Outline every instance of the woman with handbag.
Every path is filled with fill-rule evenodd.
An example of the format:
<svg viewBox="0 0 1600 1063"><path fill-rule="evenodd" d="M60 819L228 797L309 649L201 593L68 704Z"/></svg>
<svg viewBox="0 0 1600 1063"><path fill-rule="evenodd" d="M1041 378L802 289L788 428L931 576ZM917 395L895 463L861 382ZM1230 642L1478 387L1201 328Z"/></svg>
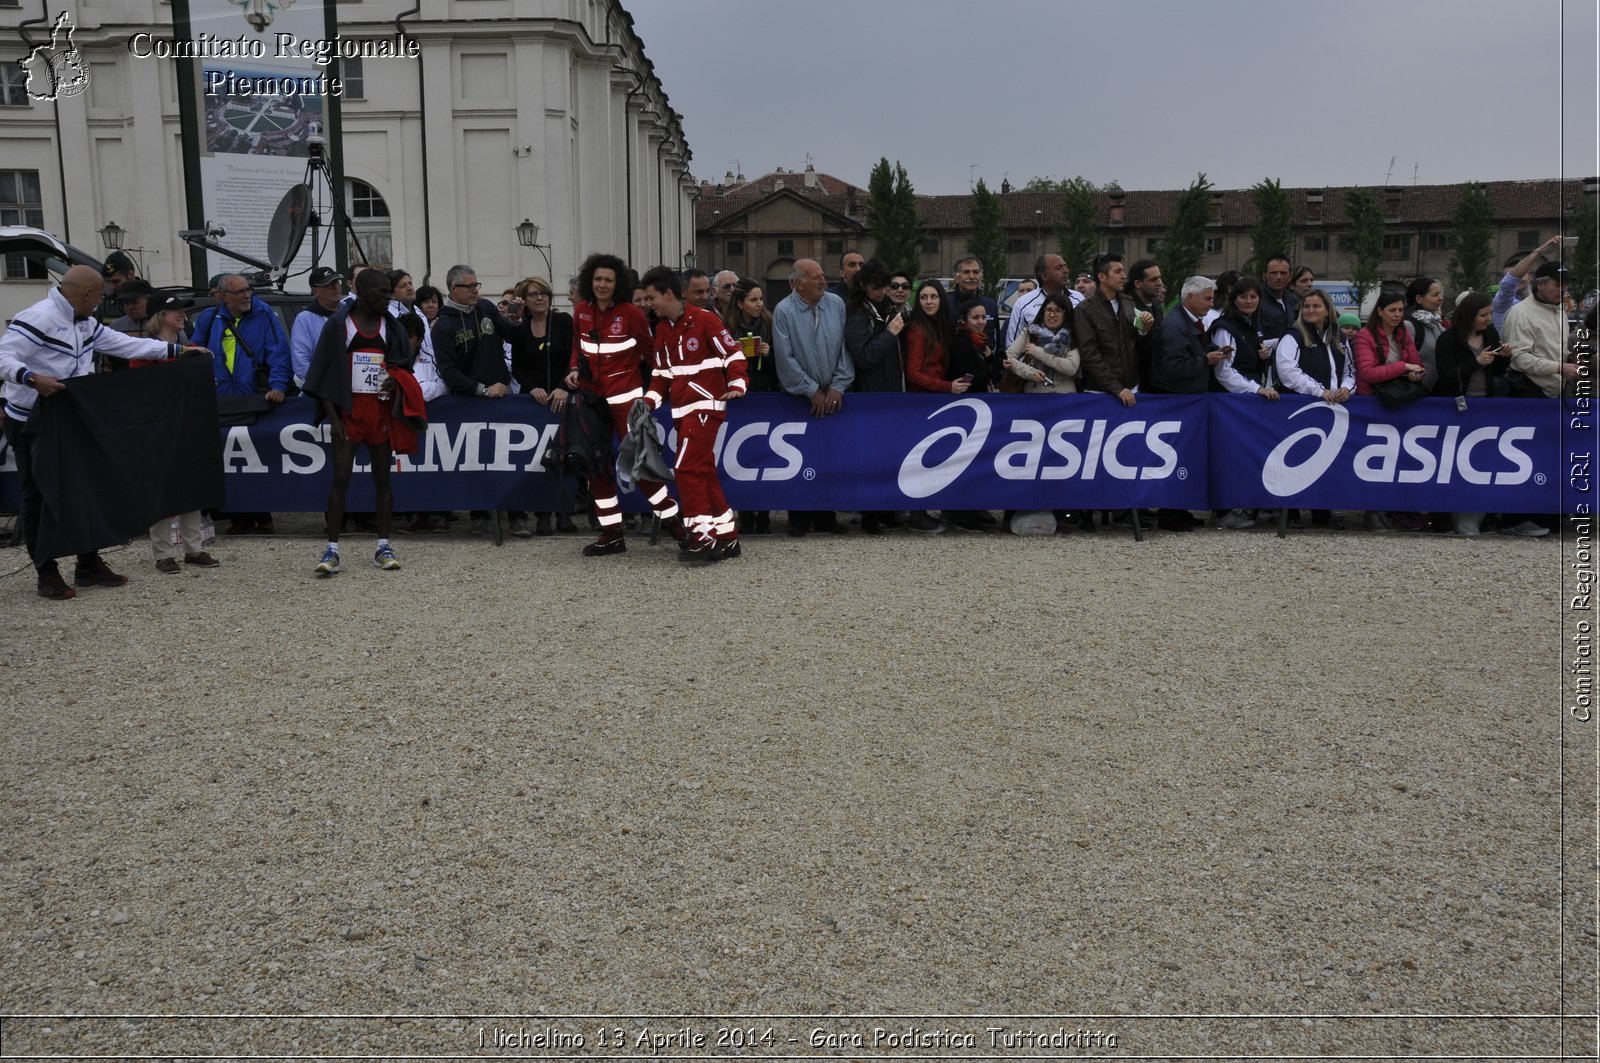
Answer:
<svg viewBox="0 0 1600 1063"><path fill-rule="evenodd" d="M1429 391L1422 385L1425 369L1408 330L1403 327L1405 312L1405 292L1398 288L1386 288L1381 292L1365 327L1356 335L1353 346L1357 395L1377 395L1389 406L1425 396Z"/></svg>
<svg viewBox="0 0 1600 1063"><path fill-rule="evenodd" d="M1396 406L1426 396L1430 390L1424 379L1426 371L1405 325L1405 292L1398 288L1386 288L1381 292L1365 326L1357 333L1353 344L1358 395L1375 395L1386 406ZM1369 512L1366 519L1369 530L1387 530L1394 525L1413 532L1425 529L1429 523L1422 514Z"/></svg>
<svg viewBox="0 0 1600 1063"><path fill-rule="evenodd" d="M1063 290L1048 295L1038 304L1032 320L1023 326L1006 352L1003 364L1005 379L1019 381L1023 392L1030 394L1068 394L1077 392L1076 376L1080 366L1080 353L1074 344L1071 331L1072 309L1070 300ZM1070 515L1066 510L1047 511L1006 511L1005 526L1014 534L1051 534L1068 531Z"/></svg>
<svg viewBox="0 0 1600 1063"><path fill-rule="evenodd" d="M1076 392L1076 377L1080 364L1079 352L1074 345L1070 327L1072 319L1070 299L1058 291L1045 297L1032 321L1023 327L1006 353L1004 364L1006 372L1020 379L1025 393L1067 394Z"/></svg>

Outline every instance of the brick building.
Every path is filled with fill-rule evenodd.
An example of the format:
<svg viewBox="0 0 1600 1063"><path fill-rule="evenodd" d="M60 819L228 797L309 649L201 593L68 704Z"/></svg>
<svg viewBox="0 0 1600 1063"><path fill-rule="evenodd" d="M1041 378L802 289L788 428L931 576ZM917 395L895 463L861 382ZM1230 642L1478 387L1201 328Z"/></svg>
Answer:
<svg viewBox="0 0 1600 1063"><path fill-rule="evenodd" d="M748 181L730 173L720 183L701 182L696 208L696 264L709 270L727 268L785 286L794 259L815 258L834 276L839 255L848 248L871 254L872 241L866 230L868 191L808 167L802 172L779 170ZM1384 275L1397 279L1426 274L1445 278L1452 247L1452 216L1463 185L1411 185L1376 189L1387 218L1384 252ZM1496 265L1518 249L1530 249L1555 233L1585 193L1583 180L1489 181L1497 222L1493 260ZM1319 277L1348 278L1352 233L1344 209L1344 187L1286 188L1293 208L1291 260L1311 267ZM1122 253L1129 261L1150 255L1163 237L1181 189L1097 193L1102 248ZM986 264L988 276L1029 276L1037 255L1058 250L1054 231L1061 218L1061 196L1055 193L1002 192L1009 255L999 271ZM970 227L968 194L918 196L926 233L921 272L928 276L951 276L955 260L966 254ZM1236 267L1251 257L1250 231L1256 216L1249 190L1216 190L1212 196L1212 226L1201 270L1211 275Z"/></svg>

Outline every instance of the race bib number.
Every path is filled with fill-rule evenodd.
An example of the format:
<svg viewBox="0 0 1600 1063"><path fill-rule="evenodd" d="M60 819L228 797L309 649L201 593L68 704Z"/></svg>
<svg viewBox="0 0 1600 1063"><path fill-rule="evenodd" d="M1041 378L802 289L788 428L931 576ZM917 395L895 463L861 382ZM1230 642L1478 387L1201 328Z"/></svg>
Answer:
<svg viewBox="0 0 1600 1063"><path fill-rule="evenodd" d="M378 352L358 352L352 353L352 392L356 394L379 394L387 377L384 365L384 356Z"/></svg>

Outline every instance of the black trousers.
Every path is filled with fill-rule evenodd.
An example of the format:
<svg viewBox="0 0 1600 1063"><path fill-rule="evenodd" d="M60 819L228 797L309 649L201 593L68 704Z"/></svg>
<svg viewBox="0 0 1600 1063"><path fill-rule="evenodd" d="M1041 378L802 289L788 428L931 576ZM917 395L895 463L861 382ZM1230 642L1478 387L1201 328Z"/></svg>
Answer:
<svg viewBox="0 0 1600 1063"><path fill-rule="evenodd" d="M26 423L7 419L4 428L5 437L15 457L19 473L21 505L20 520L23 536L23 543L38 572L43 573L55 570L57 566L54 558L40 558L35 555L42 502L42 495L34 478L32 469L34 437L25 431ZM100 559L98 553L90 552L76 555L79 567L88 567Z"/></svg>

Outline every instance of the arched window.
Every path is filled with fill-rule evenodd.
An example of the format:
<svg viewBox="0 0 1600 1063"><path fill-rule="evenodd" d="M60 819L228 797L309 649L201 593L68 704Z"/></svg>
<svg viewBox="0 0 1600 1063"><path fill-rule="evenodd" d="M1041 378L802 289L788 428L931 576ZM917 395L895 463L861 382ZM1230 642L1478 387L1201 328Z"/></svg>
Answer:
<svg viewBox="0 0 1600 1063"><path fill-rule="evenodd" d="M372 185L358 179L350 178L347 182L349 187L348 204L349 214L353 220L375 219L380 218L385 219L389 218L389 210L383 196Z"/></svg>
<svg viewBox="0 0 1600 1063"><path fill-rule="evenodd" d="M390 210L381 192L371 184L356 178L346 178L346 208L354 235L366 257L366 261L375 266L389 269L393 264L392 237L390 223ZM362 258L353 241L348 241L347 254L350 262L359 262Z"/></svg>

